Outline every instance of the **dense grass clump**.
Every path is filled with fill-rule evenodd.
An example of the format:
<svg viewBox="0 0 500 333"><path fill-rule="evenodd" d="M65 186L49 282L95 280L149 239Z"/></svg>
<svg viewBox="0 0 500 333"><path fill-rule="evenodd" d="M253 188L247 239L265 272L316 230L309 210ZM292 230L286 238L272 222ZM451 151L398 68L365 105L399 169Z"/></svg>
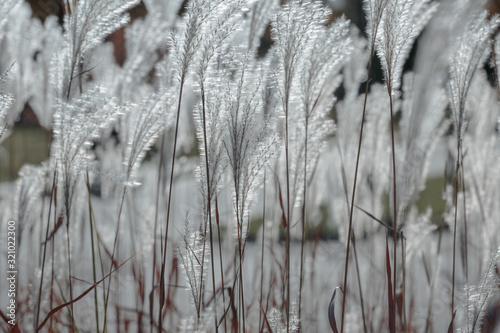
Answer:
<svg viewBox="0 0 500 333"><path fill-rule="evenodd" d="M16 244L14 269L9 245L0 248L0 330L8 332L296 332L495 332L499 330L500 221L500 87L497 72L499 18L486 12L485 1L362 0L367 25L363 32L320 0L169 0L62 0L59 17L35 18L27 2L0 1L0 181L0 244ZM7 272L15 270L15 280L7 280ZM15 300L15 312L7 308Z"/></svg>

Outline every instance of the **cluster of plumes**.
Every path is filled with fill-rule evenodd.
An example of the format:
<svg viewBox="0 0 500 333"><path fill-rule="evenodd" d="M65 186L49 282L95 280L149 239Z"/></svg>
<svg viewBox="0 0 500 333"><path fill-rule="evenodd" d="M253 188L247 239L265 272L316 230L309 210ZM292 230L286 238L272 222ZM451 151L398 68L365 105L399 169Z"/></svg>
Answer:
<svg viewBox="0 0 500 333"><path fill-rule="evenodd" d="M69 98L77 86L73 81L83 74L83 63L93 49L101 43L110 34L125 24L129 21L129 17L126 11L138 4L138 0L130 0L123 2L118 2L110 0L103 1L92 0L88 1L70 2L67 3L65 19L63 27L65 32L63 36L62 49L51 59L52 69L51 77L56 96L60 98Z"/></svg>
<svg viewBox="0 0 500 333"><path fill-rule="evenodd" d="M417 204L429 178L428 167L439 140L447 140L450 165L459 160L461 185L454 201L452 171L445 179L443 224L456 225L461 245L479 242L485 246L461 251L462 262L476 260L478 274L462 267L455 289L464 290L465 308L455 321L468 332L477 330L496 291L500 235L496 230L499 209L499 89L495 89L481 69L490 55L491 38L499 24L497 16L488 16L479 3L471 1L389 0L363 0L367 23L365 36L344 17L336 17L323 1L211 0L172 1L152 0L91 0L65 1L62 27L53 16L42 22L31 17L29 6L13 0L0 1L0 65L0 141L5 140L26 103L32 108L42 126L54 132L49 160L40 166L23 166L10 202L2 193L0 203L17 221L23 246L33 246L33 253L57 244L71 247L53 256L59 280L64 280L65 260L73 260L90 271L86 254L77 253L76 246L89 246L88 219L96 229L94 238L107 250L114 248L112 234L123 239L121 249L109 264L111 268L133 256L135 277L154 277L137 285L137 296L115 300L118 306L143 309L149 292L152 302L150 311L157 313L159 272L152 270L150 253L168 242L166 258L177 264L168 278L173 286L184 285L190 297L186 307L172 295L167 312L176 311L182 314L164 325L186 331L213 329L213 320L238 321L241 308L250 310L247 319L265 312L271 328L276 331L316 325L317 308L300 305L294 284L291 290L291 312L286 314L282 274L286 266L279 239L282 225L291 229L291 237L299 239L304 229L322 225L338 231L341 242L346 241L359 131L364 128L352 227L357 238L366 235L369 266L362 267L362 276L374 276L378 279L360 278L360 285L368 289L364 305L374 325L385 325L386 315L379 305L378 280L386 282L376 263L386 254L377 237L386 235L389 216L387 197L392 195L391 106L397 116L395 138L398 226L404 232L407 266L428 277L430 312L435 290L449 284L447 260L435 239L432 210L419 211ZM262 217L254 202L267 204L261 232L266 231L266 273L262 273L263 296L268 298L266 307L235 280L252 262L243 258L251 224ZM372 79L366 69L371 49L380 60L384 82L370 82L364 121L362 117L365 81ZM165 239L166 201L172 155L175 163L171 234ZM122 27L127 55L121 64L116 62L113 45L106 38ZM346 332L360 329L357 294L348 299ZM323 289L307 291L303 304L322 304ZM59 292L67 298L66 284L58 291L46 283L50 274L45 271L41 296ZM73 216L67 232L73 243L61 241L60 222ZM239 243L238 254L219 246L225 258L211 247L218 240L222 245ZM419 42L412 70L402 73L417 38ZM40 268L33 263L35 274L26 273L27 284L39 285ZM148 13L131 21L129 11L140 3ZM302 274L292 256L290 282ZM268 31L274 43L266 50L259 42ZM321 271L304 273L312 288ZM72 275L85 281L93 280L77 267ZM426 287L408 278L407 291ZM178 127L180 147L172 154L172 145ZM221 273L210 275L210 263L218 262ZM49 312L47 298L42 299L41 317ZM265 327L264 320L257 324L246 321L247 328ZM94 304L82 302L74 305L80 311ZM328 277L331 290L342 282ZM38 292L27 295L31 303L38 301ZM177 285L177 267L186 281ZM121 221L130 228L118 230L115 221ZM129 276L125 265L115 276ZM209 219L218 219L212 230L207 229ZM398 260L398 281L402 281L403 271ZM179 227L187 214L191 217L183 229ZM114 216L118 193L120 215ZM407 305L423 301L407 297ZM496 40L495 54L500 54L500 40ZM147 327L144 318L133 325ZM267 179L265 196L259 190ZM208 284L215 275L215 290ZM455 221L453 206L460 207ZM116 332L127 326L118 322ZM137 264L136 251L144 261ZM415 322L414 329L425 329ZM457 141L464 147L456 151Z"/></svg>

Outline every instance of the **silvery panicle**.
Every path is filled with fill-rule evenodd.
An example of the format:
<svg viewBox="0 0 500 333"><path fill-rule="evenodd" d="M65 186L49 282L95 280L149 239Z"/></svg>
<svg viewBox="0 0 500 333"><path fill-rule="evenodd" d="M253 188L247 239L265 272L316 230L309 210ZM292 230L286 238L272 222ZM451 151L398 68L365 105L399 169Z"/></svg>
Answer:
<svg viewBox="0 0 500 333"><path fill-rule="evenodd" d="M500 263L500 248L498 248L488 255L490 258L486 265L487 269L480 284L474 285L469 285L465 287L465 293L468 300L466 327L460 330L462 332L476 332L481 331L488 312L488 308L493 305L490 304L495 295L498 295L498 286L500 282L500 279L498 275L498 266Z"/></svg>
<svg viewBox="0 0 500 333"><path fill-rule="evenodd" d="M92 140L99 138L100 131L108 126L115 121L120 108L117 105L114 99L107 98L105 90L98 86L89 89L88 93L67 102L60 100L57 101L56 110L54 116L54 137L52 155L56 162L59 179L58 184L63 189L63 193L66 210L66 214L70 213L74 191L78 181L80 173L85 169L91 156L89 154L89 150L92 145Z"/></svg>
<svg viewBox="0 0 500 333"><path fill-rule="evenodd" d="M346 62L347 57L351 54L352 49L351 40L348 35L349 29L349 22L343 17L328 27L320 28L310 39L312 46L307 52L301 68L300 83L300 88L303 112L300 116L302 122L306 121L306 126L311 126L311 148L318 147L317 140L322 141L333 129L333 125L330 129L324 128L325 123L330 119L329 114L335 101L333 94L340 84L342 77L338 74Z"/></svg>
<svg viewBox="0 0 500 333"><path fill-rule="evenodd" d="M172 53L172 63L175 70L175 75L182 86L189 74L193 62L197 60L198 52L203 41L203 35L208 25L220 8L224 6L222 0L211 1L207 0L190 0L186 6L186 10L182 22L180 26L176 27L176 32L171 34L169 40L169 48Z"/></svg>
<svg viewBox="0 0 500 333"><path fill-rule="evenodd" d="M263 169L275 154L279 145L278 135L272 133L273 129L272 125L275 115L272 111L264 115L264 107L261 98L261 84L263 79L260 75L260 65L248 54L241 61L239 57L232 57L237 59L234 69L236 81L227 83L219 98L223 109L227 110L226 122L224 128L223 144L228 165L231 172L233 191L234 209L241 222L245 221L248 217L248 210L257 181Z"/></svg>
<svg viewBox="0 0 500 333"><path fill-rule="evenodd" d="M143 99L140 104L131 103L123 107L126 111L123 117L120 117L120 139L123 143L122 168L122 180L125 186L139 185L136 179L137 170L146 155L147 150L153 145L160 135L172 122L172 114L167 111L172 110L173 100L172 93L168 91L162 94L152 93Z"/></svg>
<svg viewBox="0 0 500 333"><path fill-rule="evenodd" d="M231 44L231 38L241 25L242 18L241 15L246 0L232 0L224 3L224 5L220 5L218 9L213 17L209 17L206 21L201 42L200 41L199 57L194 70L197 76L197 82L202 90L202 99L204 92L204 86L206 82L210 77L213 72L217 72L217 68L210 68L216 58L227 44Z"/></svg>
<svg viewBox="0 0 500 333"><path fill-rule="evenodd" d="M275 44L273 54L277 60L277 68L274 72L277 90L284 116L284 171L286 175L285 189L283 199L285 203L284 210L284 216L291 222L292 209L298 194L299 184L302 174L296 167L303 164L303 150L296 151L293 146L294 135L293 130L289 125L297 116L294 106L301 103L300 81L298 77L302 74L302 67L312 45L308 42L321 31L326 23L330 12L320 1L289 1L276 14L271 22L271 34ZM289 236L289 228L287 228L287 239Z"/></svg>
<svg viewBox="0 0 500 333"><path fill-rule="evenodd" d="M196 131L199 142L199 147L201 159L196 171L196 176L197 180L200 184L200 188L202 199L203 212L207 215L209 202L213 203L213 199L219 190L219 186L222 179L223 173L227 165L227 161L224 157L223 141L225 112L223 108L222 101L217 98L213 97L206 100L205 105L206 111L205 115L207 147L208 151L205 151L205 147L203 143L204 139L203 120L201 106L197 105L194 111L194 115ZM207 179L206 175L207 171L209 178L210 184L207 184ZM205 169L208 162L208 171Z"/></svg>
<svg viewBox="0 0 500 333"><path fill-rule="evenodd" d="M366 33L368 37L368 42L370 47L374 47L376 41L377 35L384 11L385 7L389 0L363 0L363 10L366 15Z"/></svg>
<svg viewBox="0 0 500 333"><path fill-rule="evenodd" d="M292 206L298 205L303 199L305 189L304 182L309 183L312 176L316 170L318 159L329 135L333 134L336 126L330 116L330 112L335 102L333 93L340 83L342 78L338 73L344 65L347 56L351 50L351 40L347 37L349 22L342 18L328 27L324 26L318 28L317 32L311 35L309 41L312 46L304 51L304 60L299 68L300 73L297 91L301 101L293 106L289 114L290 122L302 126L293 126L290 130L290 149L292 194L291 201Z"/></svg>
<svg viewBox="0 0 500 333"><path fill-rule="evenodd" d="M201 186L203 204L205 219L210 210L209 204L211 204L221 178L225 163L222 158L223 151L222 146L222 125L223 113L221 100L216 97L229 79L229 73L221 62L221 58L227 50L223 49L230 45L237 30L241 25L241 16L246 1L242 0L228 1L218 9L218 15L208 20L200 46L199 57L195 67L196 81L201 94L201 101L195 106L194 115L196 132L199 143L201 157L199 166L196 171L197 179ZM238 56L241 54L233 53Z"/></svg>
<svg viewBox="0 0 500 333"><path fill-rule="evenodd" d="M452 121L458 141L463 137L466 126L467 118L466 105L467 97L472 79L477 69L486 59L487 53L487 49L490 44L490 37L500 22L498 16L494 16L488 20L486 11L476 11L471 14L466 22L462 36L460 36L454 48L457 52L454 52L450 61L450 79L448 83L448 92L452 114Z"/></svg>
<svg viewBox="0 0 500 333"><path fill-rule="evenodd" d="M281 10L276 14L271 23L271 31L273 39L276 41L276 53L279 60L279 64L280 68L277 74L278 87L282 100L285 116L288 116L288 108L292 94L295 78L299 73L304 54L307 48L312 46L307 41L318 32L326 22L329 13L320 1L292 1L285 4Z"/></svg>
<svg viewBox="0 0 500 333"><path fill-rule="evenodd" d="M52 85L55 87L57 97L69 100L73 87L72 83L75 78L79 77L85 69L77 67L82 67L84 60L89 54L89 52L104 40L104 38L125 24L129 22L129 16L125 12L140 2L137 0L128 0L118 3L112 0L80 0L75 7L67 8L67 12L64 18L64 42L61 49L55 54L51 62L50 71Z"/></svg>
<svg viewBox="0 0 500 333"><path fill-rule="evenodd" d="M390 93L393 93L400 88L403 65L408 56L414 41L427 23L431 16L437 8L437 4L433 3L428 0L387 0L383 13L381 22L378 28L376 39L376 45L377 53L381 61L384 74Z"/></svg>

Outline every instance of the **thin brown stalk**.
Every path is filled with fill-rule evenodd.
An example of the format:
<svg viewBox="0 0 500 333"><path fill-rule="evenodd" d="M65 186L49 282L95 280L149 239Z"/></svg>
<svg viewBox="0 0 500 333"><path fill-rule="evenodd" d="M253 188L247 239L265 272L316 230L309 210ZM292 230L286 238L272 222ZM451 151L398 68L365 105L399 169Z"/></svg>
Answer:
<svg viewBox="0 0 500 333"><path fill-rule="evenodd" d="M166 227L162 253L162 262L160 278L160 303L158 315L158 332L162 333L163 327L163 320L162 315L163 309L165 302L165 274L168 237L170 214L171 202L172 196L173 182L175 163L176 148L177 144L179 124L180 112L181 108L182 96L184 84L184 75L181 79L178 106L177 105L176 123L174 137L174 142L171 165L170 176L169 190L168 195L167 208Z"/></svg>
<svg viewBox="0 0 500 333"><path fill-rule="evenodd" d="M461 140L458 136L457 141L457 156L455 178L454 208L454 230L453 235L452 272L452 285L451 308L451 322L450 326L453 332L454 327L454 323L453 319L454 315L454 309L455 287L455 282L456 260L456 237L457 225L458 203L458 194L460 182L459 183L460 167L461 145Z"/></svg>
<svg viewBox="0 0 500 333"><path fill-rule="evenodd" d="M69 230L70 218L69 206L70 205L66 204L66 235L67 245L66 243L67 249L68 269L69 279L70 305L69 309L68 309L70 317L70 319L72 323L72 329L76 332L76 328L74 320L73 297L72 274L72 269L70 253L71 252L70 241L70 234Z"/></svg>
<svg viewBox="0 0 500 333"><path fill-rule="evenodd" d="M352 232L352 243L356 268L357 279L359 292L360 296L360 304L362 315L364 332L368 333L364 308L364 301L361 282L361 274L360 274L358 258L354 232ZM346 175L344 166L343 161L342 153L339 145L338 145L341 162L341 166L342 180L346 202L347 214L350 215L350 208L348 195ZM362 209L356 205L356 207L375 220L381 222L373 216L373 215Z"/></svg>
<svg viewBox="0 0 500 333"><path fill-rule="evenodd" d="M406 244L405 246L406 241L402 231L401 232L401 247L402 269L402 306L403 320L403 324L402 322L404 332L408 331L407 323L406 310L406 301L405 297L406 293L405 294L406 288Z"/></svg>
<svg viewBox="0 0 500 333"><path fill-rule="evenodd" d="M358 149L355 168L353 189L352 192L351 204L349 217L348 234L346 249L346 255L344 272L343 291L342 305L341 322L341 326L340 333L343 333L344 326L345 310L346 299L348 291L347 286L347 281L349 262L350 245L352 234L352 223L356 189L359 161L360 157L364 126L368 93L370 79L369 79L371 71L372 65L372 61L374 53L375 48L372 42L369 60L368 71L368 77L366 82L364 102L363 109L360 132L358 145Z"/></svg>
<svg viewBox="0 0 500 333"><path fill-rule="evenodd" d="M285 149L286 171L286 184L287 206L287 213L286 218L288 222L286 226L286 239L285 243L286 249L286 308L287 333L291 332L290 331L290 230L291 226L290 215L290 182L289 159L289 144L288 121L289 106L290 92L290 83L291 79L288 71L285 71L285 82L288 83L286 89L285 98Z"/></svg>
<svg viewBox="0 0 500 333"><path fill-rule="evenodd" d="M238 189L235 188L236 198L236 211L238 239L238 245L239 267L239 271L240 293L240 301L241 311L239 312L242 316L243 333L246 331L245 322L245 309L244 294L243 275L242 271L243 269L242 242L243 234L242 236L243 230L243 221L241 215L239 211L239 200Z"/></svg>
<svg viewBox="0 0 500 333"><path fill-rule="evenodd" d="M41 274L39 290L37 306L36 323L35 327L38 327L40 314L42 292L43 286L43 280L45 267L45 263L47 248L47 242L49 237L50 219L51 214L53 197L56 186L57 172L55 168L54 173L52 187L50 197L49 206L49 210L47 220L47 225L45 238L45 242L43 242L44 248L43 254ZM38 329L35 330L38 332Z"/></svg>
<svg viewBox="0 0 500 333"><path fill-rule="evenodd" d="M105 300L104 307L104 326L107 327L107 314L112 278L111 274L115 260L115 254L118 253L118 249L119 241L118 243L120 225L121 223L121 215L123 208L126 191L127 187L124 187L121 198L117 218L117 225L113 245L111 256L111 261L110 268L108 276L109 276L109 282L107 287Z"/></svg>
<svg viewBox="0 0 500 333"><path fill-rule="evenodd" d="M301 310L302 306L302 297L303 279L304 275L303 271L304 261L304 246L306 235L306 211L307 189L307 155L308 151L307 147L308 143L308 127L309 119L306 114L305 125L305 135L304 158L304 181L303 192L304 190L302 208L301 215L302 229L300 267L299 295L298 306L299 328L299 332L303 331L302 330Z"/></svg>
<svg viewBox="0 0 500 333"><path fill-rule="evenodd" d="M393 205L394 225L393 242L394 240L393 259L393 298L394 300L396 296L397 282L397 196L396 177L395 150L394 127L394 121L393 106L391 82L391 75L390 70L388 74L387 86L390 102L391 128L392 157L393 181ZM396 311L396 307L393 307L393 317L395 318ZM393 325L396 325L394 320ZM395 332L395 326L393 328Z"/></svg>
<svg viewBox="0 0 500 333"><path fill-rule="evenodd" d="M86 180L85 178L87 189L88 201L89 217L90 231L90 235L92 255L92 263L93 279L93 283L96 284L97 280L96 265L95 250L93 226L94 218L91 196L90 184L88 171L87 169L86 176ZM98 297L97 288L94 292L94 303L95 309L96 329L99 333L99 316Z"/></svg>
<svg viewBox="0 0 500 333"><path fill-rule="evenodd" d="M363 325L364 333L368 332L366 324L366 319L364 307L364 301L361 282L360 276L361 277L359 266L355 236L354 231L352 234L353 239L352 240L353 251L354 255L356 270L357 279L358 287L360 295L360 306L361 308Z"/></svg>
<svg viewBox="0 0 500 333"><path fill-rule="evenodd" d="M165 132L162 136L159 161L157 182L156 197L155 212L155 216L153 232L153 252L152 275L152 283L151 285L154 290L155 282L157 254L157 236L158 217L159 207L159 202L161 183L161 179L163 167L163 160L165 137ZM150 332L153 333L154 321L153 309L154 299L154 292L152 292L150 298L151 296L150 305L151 306L150 313Z"/></svg>
<svg viewBox="0 0 500 333"><path fill-rule="evenodd" d="M263 295L263 289L264 267L264 257L265 239L265 235L266 205L266 173L264 170L263 191L263 207L262 228L261 251L261 257L260 268L261 272L260 281L260 293L259 302L262 309L262 305L261 303ZM261 310L259 313L259 328L263 324L262 320L262 316L263 312ZM264 316L265 318L265 314L264 312ZM300 314L299 317L300 319Z"/></svg>
<svg viewBox="0 0 500 333"><path fill-rule="evenodd" d="M226 307L225 302L225 289L224 278L223 263L222 252L221 243L222 241L220 233L220 222L218 210L218 200L216 195L215 200L215 215L217 228L218 236L219 253L221 276L221 285L223 301L223 308L225 308ZM224 329L225 333L227 331L226 322L224 319Z"/></svg>
<svg viewBox="0 0 500 333"><path fill-rule="evenodd" d="M464 168L463 164L464 158L463 152L462 151L461 162L461 177L463 196L463 206L464 228L464 262L465 278L465 282L467 286L469 281L468 270L469 272L468 265L468 240L467 223L466 200L466 193L464 175ZM466 307L469 308L469 295L467 295L466 300ZM467 316L467 324L468 326L469 317ZM467 288L467 294L470 292Z"/></svg>
<svg viewBox="0 0 500 333"><path fill-rule="evenodd" d="M54 286L55 274L55 269L54 265L55 261L55 237L51 237L51 277L50 286ZM57 212L57 187L54 187L54 211ZM50 294L49 308L52 309L53 307L54 297L54 293L52 290ZM53 230L56 230L57 220L57 214L54 214L54 223ZM49 332L52 332L52 316L49 322ZM57 170L57 168L54 169Z"/></svg>
<svg viewBox="0 0 500 333"><path fill-rule="evenodd" d="M207 211L209 224L210 234L210 249L211 261L212 277L214 304L214 323L216 331L218 333L217 318L217 308L216 297L215 274L214 260L213 249L213 233L212 222L211 199L211 190L209 170L208 153L207 133L206 128L206 116L205 93L204 88L202 83L201 93L202 105L203 127L203 134L205 154L206 179L207 185ZM202 270L201 279L203 279L203 271L204 263L202 259ZM205 254L205 245L203 251L203 257ZM206 238L206 232L205 230L204 241ZM200 284L203 285L202 280ZM206 225L205 228L206 231Z"/></svg>

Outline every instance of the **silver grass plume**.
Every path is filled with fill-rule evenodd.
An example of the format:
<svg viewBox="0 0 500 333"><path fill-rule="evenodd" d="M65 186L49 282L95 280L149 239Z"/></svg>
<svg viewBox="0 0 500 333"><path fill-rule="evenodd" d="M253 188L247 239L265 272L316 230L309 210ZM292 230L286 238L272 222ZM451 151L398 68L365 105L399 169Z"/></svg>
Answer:
<svg viewBox="0 0 500 333"><path fill-rule="evenodd" d="M219 189L219 185L222 179L223 173L227 165L227 161L224 157L225 152L223 147L224 123L225 113L221 99L213 97L206 100L206 126L207 146L208 150L206 153L203 141L203 123L200 105L196 107L194 116L196 128L196 132L199 142L199 147L201 158L199 165L196 171L196 177L200 185L204 215L207 214L209 198L211 203ZM206 172L207 174L205 159L208 159L210 185L206 183ZM207 220L207 215L203 220Z"/></svg>
<svg viewBox="0 0 500 333"><path fill-rule="evenodd" d="M377 53L381 61L385 77L388 85L393 92L399 89L401 82L402 71L404 63L408 56L414 41L426 24L437 7L437 3L433 3L429 0L387 0L381 23L378 28L376 43Z"/></svg>
<svg viewBox="0 0 500 333"><path fill-rule="evenodd" d="M104 89L100 87L93 87L85 94L68 102L58 101L56 107L56 111L54 115L54 138L52 154L56 162L58 174L60 178L58 184L64 189L64 199L67 211L66 214L70 212L74 190L80 174L86 167L90 158L89 154L89 150L92 145L92 140L98 138L101 130L107 127L116 119L119 109L114 100L107 98Z"/></svg>
<svg viewBox="0 0 500 333"><path fill-rule="evenodd" d="M262 78L258 75L260 71L254 59L248 55L237 62L235 70L240 74L236 82L229 82L220 96L223 109L227 110L226 123L223 143L229 168L232 173L234 208L241 221L245 221L248 216L248 210L256 183L263 169L275 154L279 145L278 135L272 133L273 112L263 116L264 110L260 95Z"/></svg>
<svg viewBox="0 0 500 333"><path fill-rule="evenodd" d="M272 21L271 30L272 36L276 43L276 48L281 68L278 79L278 85L284 109L287 112L293 85L296 76L299 72L304 53L309 45L309 38L313 37L325 24L328 17L328 12L320 1L290 1L278 12Z"/></svg>
<svg viewBox="0 0 500 333"><path fill-rule="evenodd" d="M481 64L486 60L486 51L490 43L490 37L500 22L498 16L494 16L488 20L486 11L472 13L466 24L463 35L459 39L456 46L456 52L454 52L450 63L450 79L448 85L448 93L450 101L450 106L453 114L452 120L458 141L463 137L464 128L467 121L466 104L467 97L472 79L477 68Z"/></svg>
<svg viewBox="0 0 500 333"><path fill-rule="evenodd" d="M342 17L330 26L320 28L311 38L312 47L308 49L301 68L300 85L303 112L296 118L308 128L307 148L308 152L308 178L312 173L317 159L327 136L333 132L334 124L329 115L334 102L334 91L340 83L341 78L338 74L351 51L351 41L348 36L349 28L349 21Z"/></svg>
<svg viewBox="0 0 500 333"><path fill-rule="evenodd" d="M52 60L51 69L52 75L51 79L53 84L56 88L58 98L64 98L68 100L71 93L73 80L83 73L84 68L77 68L82 66L84 58L88 55L88 53L100 43L110 34L128 22L129 18L125 12L140 2L137 0L127 0L118 2L111 0L81 0L72 8L66 13L64 21L65 41L62 49Z"/></svg>
<svg viewBox="0 0 500 333"><path fill-rule="evenodd" d="M467 313L468 321L467 319L468 324L465 329L460 330L463 332L482 332L482 325L486 314L487 308L491 305L490 302L496 294L498 296L498 287L500 283L500 278L498 274L500 262L500 247L492 255L487 266L487 270L484 275L483 280L478 286L466 286L466 293L469 299Z"/></svg>
<svg viewBox="0 0 500 333"><path fill-rule="evenodd" d="M170 49L173 55L172 60L172 64L175 69L178 80L183 85L189 73L190 69L203 41L203 33L214 13L218 11L223 4L222 0L211 1L207 0L191 0L186 7L186 12L181 25L176 33L172 33L170 37Z"/></svg>
<svg viewBox="0 0 500 333"><path fill-rule="evenodd" d="M347 35L349 31L349 23L345 18L341 18L328 27L320 26L315 33L311 33L309 40L311 46L305 49L302 62L299 68L300 73L297 84L297 94L300 98L299 102L292 107L289 116L291 123L301 124L290 129L290 149L292 194L290 201L291 206L296 206L304 202L305 188L310 182L312 176L316 170L318 159L327 139L335 130L335 124L330 115L335 100L334 92L341 82L341 75L338 74L351 50L351 40ZM293 221L293 209L289 220Z"/></svg>
<svg viewBox="0 0 500 333"><path fill-rule="evenodd" d="M222 144L223 129L222 120L225 116L221 99L216 97L225 87L223 85L226 81L224 75L228 76L231 74L225 69L220 69L216 67L225 66L220 64L221 53L224 52L223 48L230 40L238 27L237 23L241 18L241 14L245 0L235 0L227 3L219 9L220 14L208 23L200 47L198 63L196 64L195 71L201 95L200 105L196 106L194 117L201 158L199 166L196 171L201 187L203 202L204 222L208 220L209 205L214 197L226 163L222 157L223 153Z"/></svg>
<svg viewBox="0 0 500 333"><path fill-rule="evenodd" d="M382 18L384 11L386 5L389 0L363 0L363 9L366 14L366 32L368 36L368 41L370 46L373 46L375 43L377 34Z"/></svg>
<svg viewBox="0 0 500 333"><path fill-rule="evenodd" d="M314 94L314 81L306 82L315 79L308 72L305 61L314 51L311 41L318 37L324 29L330 12L320 1L290 1L276 14L271 23L271 34L276 43L275 52L278 63L278 69L274 72L278 94L281 100L281 105L285 118L284 130L285 164L286 182L284 183L286 194L283 200L286 205L285 216L288 221L292 220L292 208L296 200L303 176L301 170L294 170L298 165L302 169L304 147L296 149L289 146L293 141L295 135L289 126L291 122L301 117L294 105L308 102L310 99L300 101L302 92L308 95ZM313 67L321 64L319 62L315 65L310 63L309 65ZM299 75L305 75L300 82ZM305 110L305 114L310 112ZM289 234L289 228L286 233Z"/></svg>
<svg viewBox="0 0 500 333"><path fill-rule="evenodd" d="M123 132L119 134L124 145L122 180L126 186L136 185L136 172L149 149L158 138L161 132L169 125L172 120L172 115L167 112L167 108L172 105L172 97L169 92L161 95L153 93L142 100L142 104L130 104L126 106L127 112L121 119L122 127Z"/></svg>
<svg viewBox="0 0 500 333"><path fill-rule="evenodd" d="M195 71L198 78L198 83L202 89L208 78L206 72L213 72L208 70L213 63L214 58L219 54L226 43L228 43L231 36L238 27L238 23L241 19L241 12L246 0L232 0L218 7L218 15L207 20L200 45L199 58ZM216 72L216 68L210 68L215 72Z"/></svg>

